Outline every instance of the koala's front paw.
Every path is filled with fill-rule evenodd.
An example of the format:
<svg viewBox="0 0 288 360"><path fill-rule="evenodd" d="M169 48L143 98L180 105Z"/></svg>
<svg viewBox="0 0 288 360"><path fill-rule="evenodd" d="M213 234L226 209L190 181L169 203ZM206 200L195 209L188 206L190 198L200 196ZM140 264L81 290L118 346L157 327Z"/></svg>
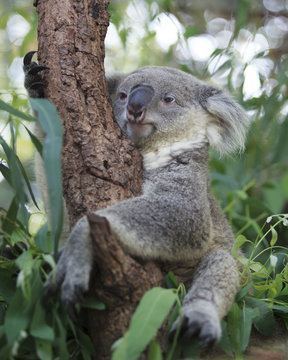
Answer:
<svg viewBox="0 0 288 360"><path fill-rule="evenodd" d="M29 96L32 98L43 98L44 96L44 89L46 85L40 73L41 71L49 69L48 67L39 65L35 62L32 62L33 55L37 52L35 51L31 51L26 54L23 59L23 68L25 76L24 85L27 91Z"/></svg>
<svg viewBox="0 0 288 360"><path fill-rule="evenodd" d="M183 339L188 340L195 338L199 338L199 343L201 347L211 347L217 343L220 339L221 335L221 326L220 321L216 313L212 310L207 308L207 312L201 310L196 308L189 307L182 310L183 314L182 321L180 327L180 335ZM179 325L179 317L172 326L170 333L170 337L173 338Z"/></svg>
<svg viewBox="0 0 288 360"><path fill-rule="evenodd" d="M83 299L83 294L88 290L91 270L92 270L93 260L93 254L91 241L89 233L90 229L86 217L79 220L73 229L61 253L56 269L56 275L50 274L45 284L44 299L47 302L49 298L56 295L61 290L61 297L62 301L66 306L68 312L73 318L75 304Z"/></svg>

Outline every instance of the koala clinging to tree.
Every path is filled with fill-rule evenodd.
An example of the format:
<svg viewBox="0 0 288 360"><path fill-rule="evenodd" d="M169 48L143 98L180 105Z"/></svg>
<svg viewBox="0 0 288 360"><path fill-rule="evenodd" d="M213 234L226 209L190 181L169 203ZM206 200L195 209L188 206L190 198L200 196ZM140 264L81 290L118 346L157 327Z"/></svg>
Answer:
<svg viewBox="0 0 288 360"><path fill-rule="evenodd" d="M120 127L139 148L143 157L143 191L141 196L119 202L95 213L107 219L111 229L125 251L133 256L146 260L152 260L174 270L186 269L185 280L189 287L182 306L183 318L181 325L181 334L187 338L198 337L202 345L212 345L220 339L221 333L220 320L227 314L239 288L239 277L236 261L230 254L234 239L231 229L216 201L210 193L208 162L210 145L223 154L229 153L243 148L248 121L241 107L220 90L196 79L191 75L175 69L154 66L141 68L129 74L108 78L108 85L113 104L114 115ZM80 294L88 290L89 281L93 260L93 256L88 219L84 217L75 224L58 261L55 279L50 278L46 287L48 293L55 293L61 286L62 300L70 306L74 305ZM25 84L31 97L42 97L42 85L40 72L44 68L31 61L32 56L29 52L24 59ZM172 326L172 333L177 328L179 320Z"/></svg>

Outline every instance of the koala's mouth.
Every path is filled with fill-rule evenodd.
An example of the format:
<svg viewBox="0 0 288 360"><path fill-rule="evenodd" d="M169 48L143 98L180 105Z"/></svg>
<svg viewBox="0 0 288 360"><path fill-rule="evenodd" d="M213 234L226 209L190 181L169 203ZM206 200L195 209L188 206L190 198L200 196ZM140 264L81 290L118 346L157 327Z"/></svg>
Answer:
<svg viewBox="0 0 288 360"><path fill-rule="evenodd" d="M127 130L128 135L133 141L137 143L140 142L145 139L149 136L153 134L155 130L155 125L151 122L146 122L134 123L128 122L127 125Z"/></svg>

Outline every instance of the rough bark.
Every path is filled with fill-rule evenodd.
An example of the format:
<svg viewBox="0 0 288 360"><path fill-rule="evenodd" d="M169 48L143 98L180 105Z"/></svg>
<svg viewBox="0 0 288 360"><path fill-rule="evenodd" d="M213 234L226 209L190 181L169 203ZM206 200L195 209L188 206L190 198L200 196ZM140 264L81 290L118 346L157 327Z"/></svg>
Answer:
<svg viewBox="0 0 288 360"><path fill-rule="evenodd" d="M141 186L141 161L140 156L132 144L123 137L118 126L113 120L104 70L104 40L109 23L108 0L51 0L47 1L39 0L37 7L39 18L38 36L39 42L39 62L50 69L46 77L47 82L46 97L55 104L62 120L64 133L63 166L64 193L71 222L74 223L76 219L89 211L105 207L112 203L139 193Z"/></svg>
<svg viewBox="0 0 288 360"><path fill-rule="evenodd" d="M41 65L46 65L50 69L46 76L47 87L45 96L55 104L63 122L64 142L62 157L64 195L71 225L81 216L96 209L105 207L114 202L139 194L142 180L141 159L139 153L121 132L118 126L113 120L112 113L104 71L104 40L109 22L108 0L40 0L35 3L39 17L38 37L39 43L38 59ZM90 333L96 348L99 359L110 359L110 345L121 336L127 328L131 316L138 302L146 290L163 282L160 270L153 264L140 265L122 251L116 240L112 238L105 224L101 224L91 217L92 235L95 247L95 270L98 275L92 278L91 287L100 299L106 303L107 311L89 314Z"/></svg>
<svg viewBox="0 0 288 360"><path fill-rule="evenodd" d="M130 318L144 293L155 285L164 285L162 273L154 263L150 262L142 265L123 252L121 247L110 231L108 223L105 218L99 216L94 214L89 214L89 219L94 248L95 264L93 285L91 291L95 292L96 296L106 304L106 311L95 311L90 313L88 317L88 324L90 331L90 335L93 340L99 359L111 359L111 347L114 341L121 337L127 329L130 321Z"/></svg>

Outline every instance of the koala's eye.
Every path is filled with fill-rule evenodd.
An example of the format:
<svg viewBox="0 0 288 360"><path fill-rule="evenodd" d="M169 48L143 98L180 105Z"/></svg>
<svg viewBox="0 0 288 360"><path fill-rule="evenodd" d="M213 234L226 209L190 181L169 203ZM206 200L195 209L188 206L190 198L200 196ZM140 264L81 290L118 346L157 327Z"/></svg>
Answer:
<svg viewBox="0 0 288 360"><path fill-rule="evenodd" d="M162 100L164 104L170 104L175 102L175 97L170 95L165 95Z"/></svg>
<svg viewBox="0 0 288 360"><path fill-rule="evenodd" d="M127 94L124 92L120 92L119 94L119 98L121 101L125 101L127 98Z"/></svg>

